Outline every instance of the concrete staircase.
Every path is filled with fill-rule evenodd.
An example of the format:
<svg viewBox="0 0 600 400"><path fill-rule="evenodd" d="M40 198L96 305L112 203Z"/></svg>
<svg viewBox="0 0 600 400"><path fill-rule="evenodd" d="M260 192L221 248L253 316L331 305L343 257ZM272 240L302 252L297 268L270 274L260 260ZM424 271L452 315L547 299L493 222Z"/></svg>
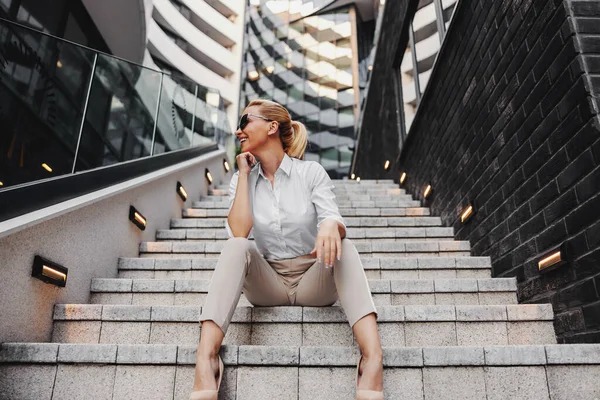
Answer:
<svg viewBox="0 0 600 400"><path fill-rule="evenodd" d="M490 259L470 256L469 242L453 241L453 229L442 227L441 221L390 181L335 181L337 200L348 227L348 235L360 252L379 314L379 326L385 354L385 398L391 399L600 399L600 345L556 345L551 304L518 305L515 279L491 278ZM52 343L3 343L0 348L0 399L187 399L192 386L195 350L201 332L198 321L218 255L226 239L224 224L228 204L224 185L182 212L184 218L173 220L169 229L157 231L156 241L140 244L140 258L120 258L117 279L95 279L91 286L91 304L56 304ZM242 295L221 352L226 366L221 399L353 399L357 348L343 311L339 306L253 308Z"/></svg>

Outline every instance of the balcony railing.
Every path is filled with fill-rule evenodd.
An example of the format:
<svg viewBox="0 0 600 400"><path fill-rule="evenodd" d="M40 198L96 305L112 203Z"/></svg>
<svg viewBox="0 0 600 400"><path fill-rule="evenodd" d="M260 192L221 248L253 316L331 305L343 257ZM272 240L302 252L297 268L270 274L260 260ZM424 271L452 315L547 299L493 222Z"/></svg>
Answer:
<svg viewBox="0 0 600 400"><path fill-rule="evenodd" d="M185 77L172 75L127 61L5 20L0 18L0 191L67 174L75 173L215 142L222 144L232 135L221 96L217 90L199 85Z"/></svg>

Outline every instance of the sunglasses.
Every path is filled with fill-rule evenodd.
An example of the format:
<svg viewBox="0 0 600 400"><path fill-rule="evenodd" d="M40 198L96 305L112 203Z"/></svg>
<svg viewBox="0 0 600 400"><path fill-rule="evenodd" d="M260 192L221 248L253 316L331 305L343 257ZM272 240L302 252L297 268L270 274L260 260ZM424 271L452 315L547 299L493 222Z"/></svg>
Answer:
<svg viewBox="0 0 600 400"><path fill-rule="evenodd" d="M260 118L268 122L272 122L273 120L267 118L259 115L248 113L243 115L242 115L238 123L237 130L241 130L243 131L250 121L249 121L248 117L251 116L255 117Z"/></svg>

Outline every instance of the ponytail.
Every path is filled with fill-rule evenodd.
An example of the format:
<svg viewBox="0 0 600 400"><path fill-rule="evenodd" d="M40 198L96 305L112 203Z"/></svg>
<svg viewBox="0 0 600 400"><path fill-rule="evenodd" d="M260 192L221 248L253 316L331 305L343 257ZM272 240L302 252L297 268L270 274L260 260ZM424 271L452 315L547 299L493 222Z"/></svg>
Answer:
<svg viewBox="0 0 600 400"><path fill-rule="evenodd" d="M304 155L307 144L307 134L306 127L301 122L295 121L291 121L291 125L292 131L291 140L286 149L285 142L284 143L284 150L288 156L299 159L304 159Z"/></svg>

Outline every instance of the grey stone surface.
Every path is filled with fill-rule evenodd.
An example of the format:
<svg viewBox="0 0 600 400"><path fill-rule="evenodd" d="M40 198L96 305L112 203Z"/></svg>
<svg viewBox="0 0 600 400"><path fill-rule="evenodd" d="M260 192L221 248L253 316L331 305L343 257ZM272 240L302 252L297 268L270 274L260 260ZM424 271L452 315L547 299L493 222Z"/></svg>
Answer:
<svg viewBox="0 0 600 400"><path fill-rule="evenodd" d="M230 324L229 328L226 334L223 342L224 344L241 345L247 345L252 343L252 324L248 323L243 324L241 323L236 323L234 324Z"/></svg>
<svg viewBox="0 0 600 400"><path fill-rule="evenodd" d="M148 322L123 322L103 322L100 335L100 343L134 344L147 344L149 341L151 324Z"/></svg>
<svg viewBox="0 0 600 400"><path fill-rule="evenodd" d="M404 307L400 306L379 306L375 309L377 309L377 318L378 322L402 322L405 320Z"/></svg>
<svg viewBox="0 0 600 400"><path fill-rule="evenodd" d="M348 323L304 323L302 327L302 340L301 344L307 346L350 346L353 342L353 335Z"/></svg>
<svg viewBox="0 0 600 400"><path fill-rule="evenodd" d="M381 270L395 270L397 269L406 270L418 269L418 259L414 258L381 258L380 260Z"/></svg>
<svg viewBox="0 0 600 400"><path fill-rule="evenodd" d="M131 292L132 289L133 281L129 279L109 279L105 278L101 279L97 278L92 280L91 287L91 292Z"/></svg>
<svg viewBox="0 0 600 400"><path fill-rule="evenodd" d="M455 268L455 259L446 257L424 258L419 258L414 260L418 263L418 269L440 269Z"/></svg>
<svg viewBox="0 0 600 400"><path fill-rule="evenodd" d="M119 345L117 351L117 364L175 364L177 359L177 346L173 345L151 344L145 345Z"/></svg>
<svg viewBox="0 0 600 400"><path fill-rule="evenodd" d="M600 344L579 344L569 345L565 344L563 345L551 345L545 346L548 364L596 364L600 365Z"/></svg>
<svg viewBox="0 0 600 400"><path fill-rule="evenodd" d="M423 352L421 348L408 348L397 347L393 348L383 348L384 358L383 362L385 367L423 367Z"/></svg>
<svg viewBox="0 0 600 400"><path fill-rule="evenodd" d="M352 366L356 367L358 361L359 353L358 349L353 347L339 347L317 346L302 346L300 349L300 366Z"/></svg>
<svg viewBox="0 0 600 400"><path fill-rule="evenodd" d="M535 322L525 322L508 322L507 325L509 344L527 345L544 344L556 344L556 335L554 330L553 321Z"/></svg>
<svg viewBox="0 0 600 400"><path fill-rule="evenodd" d="M0 343L0 362L42 363L53 363L56 361L58 352L59 345L52 343Z"/></svg>
<svg viewBox="0 0 600 400"><path fill-rule="evenodd" d="M148 344L163 344L186 345L198 345L200 337L200 325L197 323L185 323L163 322L154 322L151 326L150 336Z"/></svg>
<svg viewBox="0 0 600 400"><path fill-rule="evenodd" d="M192 259L156 259L154 265L154 270L191 270Z"/></svg>
<svg viewBox="0 0 600 400"><path fill-rule="evenodd" d="M510 292L486 292L484 293L479 293L479 305L491 305L504 304L508 305L513 304L518 304L516 292L508 293Z"/></svg>
<svg viewBox="0 0 600 400"><path fill-rule="evenodd" d="M139 253L170 253L173 246L171 242L142 242L139 247Z"/></svg>
<svg viewBox="0 0 600 400"><path fill-rule="evenodd" d="M456 317L455 306L424 306L412 305L405 307L405 315L406 321L455 321Z"/></svg>
<svg viewBox="0 0 600 400"><path fill-rule="evenodd" d="M546 355L544 346L486 346L484 349L486 365L493 366L516 366L539 365L546 365Z"/></svg>
<svg viewBox="0 0 600 400"><path fill-rule="evenodd" d="M482 367L432 367L423 369L423 379L425 399L448 400L454 400L458 399L465 400L485 400L486 396L485 379L484 372Z"/></svg>
<svg viewBox="0 0 600 400"><path fill-rule="evenodd" d="M53 394L53 399L87 400L91 398L101 400L112 400L116 369L116 365L70 365L60 364L58 366Z"/></svg>
<svg viewBox="0 0 600 400"><path fill-rule="evenodd" d="M509 292L516 292L517 288L516 279L514 278L494 278L492 279L482 279L478 280L478 285L479 291L484 292L500 292L504 291Z"/></svg>
<svg viewBox="0 0 600 400"><path fill-rule="evenodd" d="M435 305L479 305L479 297L478 293L435 293Z"/></svg>
<svg viewBox="0 0 600 400"><path fill-rule="evenodd" d="M51 400L57 369L56 365L16 365L0 364L0 398L10 400Z"/></svg>
<svg viewBox="0 0 600 400"><path fill-rule="evenodd" d="M101 321L55 321L52 333L52 342L73 343L99 343L100 337L101 325Z"/></svg>
<svg viewBox="0 0 600 400"><path fill-rule="evenodd" d="M166 322L198 322L201 314L201 307L185 306L151 306L151 321Z"/></svg>
<svg viewBox="0 0 600 400"><path fill-rule="evenodd" d="M485 363L483 347L473 347L461 346L459 347L431 347L423 349L423 353L424 365L428 367L433 366L483 366Z"/></svg>
<svg viewBox="0 0 600 400"><path fill-rule="evenodd" d="M256 345L264 345L297 346L302 343L302 323L278 323L274 324L270 323L252 323L251 340L251 344Z"/></svg>
<svg viewBox="0 0 600 400"><path fill-rule="evenodd" d="M197 346L195 345L182 345L177 347L177 365L195 365L195 361ZM224 364L227 366L238 365L238 346L230 345L222 345L220 351L220 355L222 359Z"/></svg>
<svg viewBox="0 0 600 400"><path fill-rule="evenodd" d="M157 230L156 235L156 239L159 240L185 240L186 238L186 231L184 230L170 230L160 229L162 230Z"/></svg>
<svg viewBox="0 0 600 400"><path fill-rule="evenodd" d="M62 363L101 363L110 364L116 362L117 349L117 345L111 344L60 344L57 360Z"/></svg>
<svg viewBox="0 0 600 400"><path fill-rule="evenodd" d="M419 253L426 253L431 252L435 253L439 251L439 242L428 242L424 241L422 242L406 242L405 245L406 252Z"/></svg>
<svg viewBox="0 0 600 400"><path fill-rule="evenodd" d="M193 219L172 219L170 224L171 228L195 228L197 225L197 220ZM195 217L205 217L206 213L199 210L192 210L188 209L187 212L189 216L193 216L189 214L196 214ZM190 212L193 211L193 213Z"/></svg>
<svg viewBox="0 0 600 400"><path fill-rule="evenodd" d="M149 321L151 314L151 306L116 305L105 305L102 310L102 321Z"/></svg>
<svg viewBox="0 0 600 400"><path fill-rule="evenodd" d="M536 321L543 320L552 321L554 316L551 304L520 304L516 305L507 305L508 321Z"/></svg>
<svg viewBox="0 0 600 400"><path fill-rule="evenodd" d="M547 385L545 367L514 367L510 368L500 367L491 367L485 368L485 379L487 395L487 400L513 399L532 400L541 400L550 399Z"/></svg>
<svg viewBox="0 0 600 400"><path fill-rule="evenodd" d="M456 270L450 269L435 270L431 269L423 269L418 271L419 273L419 279L428 279L432 280L441 279L456 279L457 277Z"/></svg>
<svg viewBox="0 0 600 400"><path fill-rule="evenodd" d="M298 400L298 367L238 367L237 376L237 387L236 400L276 399L281 400Z"/></svg>
<svg viewBox="0 0 600 400"><path fill-rule="evenodd" d="M240 364L251 365L271 365L294 366L299 365L299 347L295 346L291 346L287 347L283 346L239 346L238 361Z"/></svg>
<svg viewBox="0 0 600 400"><path fill-rule="evenodd" d="M459 346L477 346L500 345L508 345L508 336L506 322L502 321L503 322L457 322L456 326L457 342Z"/></svg>
<svg viewBox="0 0 600 400"><path fill-rule="evenodd" d="M597 400L600 396L600 366L596 365L580 365L560 366L547 366L546 371L551 400Z"/></svg>
<svg viewBox="0 0 600 400"><path fill-rule="evenodd" d="M391 280L391 289L392 293L430 293L434 291L434 280L420 280Z"/></svg>
<svg viewBox="0 0 600 400"><path fill-rule="evenodd" d="M335 400L345 400L353 398L355 391L354 386L355 372L353 368L300 368L298 377L299 387L298 400L318 400L322 399Z"/></svg>
<svg viewBox="0 0 600 400"><path fill-rule="evenodd" d="M434 281L435 292L445 293L452 292L478 292L477 281L472 279L438 279Z"/></svg>
<svg viewBox="0 0 600 400"><path fill-rule="evenodd" d="M456 325L454 322L421 322L417 323L405 323L405 336L406 346L413 347L457 346Z"/></svg>
<svg viewBox="0 0 600 400"><path fill-rule="evenodd" d="M391 305L403 305L407 306L412 305L435 305L436 303L435 294L433 293L427 294L418 293L414 294L392 294Z"/></svg>
<svg viewBox="0 0 600 400"><path fill-rule="evenodd" d="M131 303L134 305L147 305L151 306L158 305L174 305L175 299L175 295L172 293L133 293Z"/></svg>
<svg viewBox="0 0 600 400"><path fill-rule="evenodd" d="M293 307L255 307L252 311L252 322L302 322L303 311L301 307Z"/></svg>
<svg viewBox="0 0 600 400"><path fill-rule="evenodd" d="M441 252L464 251L470 251L470 245L468 241L440 241L439 244L439 251Z"/></svg>
<svg viewBox="0 0 600 400"><path fill-rule="evenodd" d="M474 268L481 268L486 269L491 268L491 259L488 257L456 257L455 260L456 264L456 268L465 268L469 269Z"/></svg>
<svg viewBox="0 0 600 400"><path fill-rule="evenodd" d="M128 279L154 279L155 277L155 271L153 270L120 270L118 273L117 278Z"/></svg>
<svg viewBox="0 0 600 400"><path fill-rule="evenodd" d="M171 280L144 279L143 279L133 279L132 292L153 293L171 293L174 291L175 281Z"/></svg>
<svg viewBox="0 0 600 400"><path fill-rule="evenodd" d="M372 293L390 293L390 281L388 280L369 280L369 286Z"/></svg>
<svg viewBox="0 0 600 400"><path fill-rule="evenodd" d="M188 229L186 232L186 238L189 239L216 239L217 237L217 233L215 230L201 229Z"/></svg>
<svg viewBox="0 0 600 400"><path fill-rule="evenodd" d="M384 370L384 395L388 394L388 398L394 398L389 395L395 396L394 395L398 396L403 400L420 400L424 399L422 369L418 368L394 368L390 369Z"/></svg>
<svg viewBox="0 0 600 400"><path fill-rule="evenodd" d="M184 242L180 243L174 242L172 249L173 253L205 253L205 243L201 242Z"/></svg>
<svg viewBox="0 0 600 400"><path fill-rule="evenodd" d="M455 307L456 311L456 321L506 321L507 317L506 306L470 306L458 305Z"/></svg>
<svg viewBox="0 0 600 400"><path fill-rule="evenodd" d="M346 322L347 318L345 313L342 307L333 306L331 307L302 307L302 322ZM258 307L254 310L257 311Z"/></svg>
<svg viewBox="0 0 600 400"><path fill-rule="evenodd" d="M154 259L129 258L128 258L119 258L118 265L118 269L123 270L149 270L154 269L155 261Z"/></svg>
<svg viewBox="0 0 600 400"><path fill-rule="evenodd" d="M210 285L210 281L206 280L176 280L175 283L175 292L192 292L201 293L206 292L207 294Z"/></svg>
<svg viewBox="0 0 600 400"><path fill-rule="evenodd" d="M115 380L114 398L122 400L155 399L169 399L173 397L173 393L175 381L175 366L137 365L118 365L117 368Z"/></svg>
<svg viewBox="0 0 600 400"><path fill-rule="evenodd" d="M395 323L378 323L378 329L381 342L383 347L394 347L405 346L406 342L405 337L404 326L400 321Z"/></svg>

